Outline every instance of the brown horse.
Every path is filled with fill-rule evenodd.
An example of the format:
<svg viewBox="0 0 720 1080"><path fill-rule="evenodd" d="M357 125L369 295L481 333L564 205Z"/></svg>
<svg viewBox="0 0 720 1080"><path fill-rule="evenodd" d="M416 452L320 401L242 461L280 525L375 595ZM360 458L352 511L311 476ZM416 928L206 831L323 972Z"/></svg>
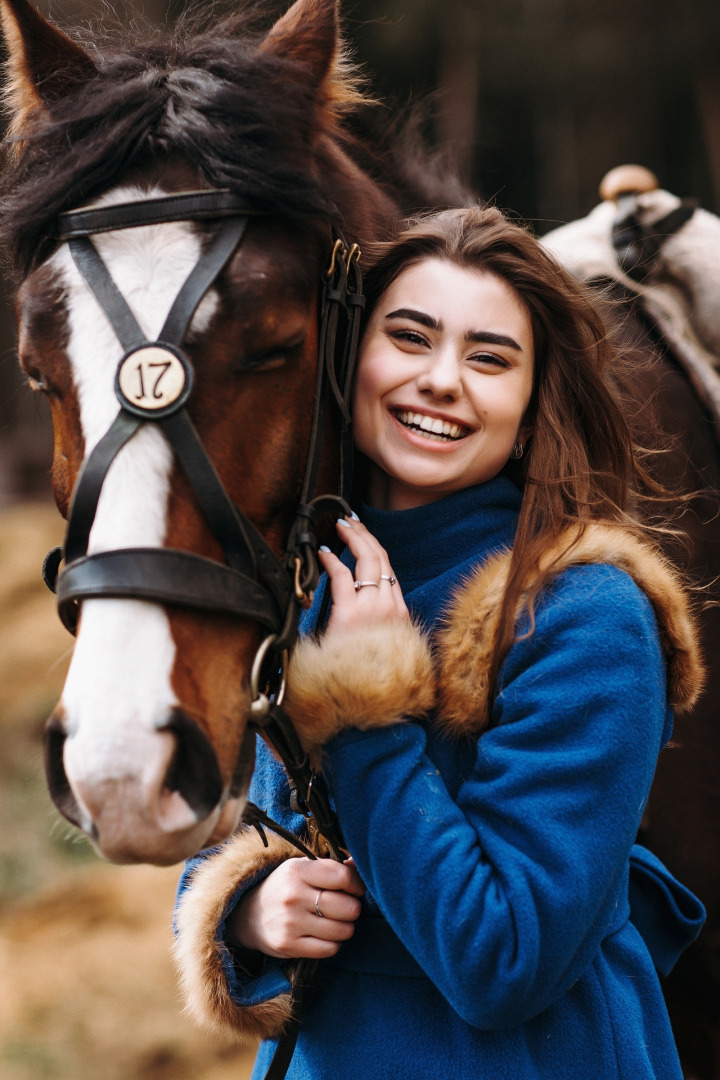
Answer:
<svg viewBox="0 0 720 1080"><path fill-rule="evenodd" d="M689 538L689 545L670 544L670 552L703 589L698 595L700 626L708 670L707 687L691 712L677 717L672 748L661 755L639 839L661 857L675 874L701 898L707 909L707 922L698 940L682 957L663 986L686 1075L702 1080L720 1078L720 736L720 665L717 661L720 621L720 371L720 219L661 190L652 174L635 166L613 170L600 185L604 200L587 217L552 232L542 241L575 274L610 296L621 341L641 360L635 372L633 394L642 442L662 448L653 465L658 478L669 491L695 493L689 502L657 507L663 513L670 514ZM628 262L627 240L639 244ZM650 240L643 253L643 235Z"/></svg>
<svg viewBox="0 0 720 1080"><path fill-rule="evenodd" d="M296 504L314 493L337 490L337 409L314 414L320 336L334 336L318 309L335 301L330 256L334 242L343 279L352 269L355 247L380 236L399 209L456 202L461 193L419 172L411 156L379 151L377 140L352 133L354 111L364 102L338 36L336 0L300 0L264 35L236 15L209 30L104 48L95 36L82 46L45 21L26 0L2 0L2 14L10 56L12 125L5 149L2 231L20 282L17 298L20 358L32 388L49 400L54 430L53 488L58 508L72 519L66 543L63 616L78 635L66 685L49 725L46 747L51 794L62 813L91 836L101 853L116 861L175 862L231 834L243 809L255 741L245 736L253 659L269 628L287 644L315 570L308 520L295 518ZM288 610L276 613L288 590L285 574L289 532L300 540ZM306 474L311 435L319 423L319 457ZM201 593L195 574L205 577L213 599ZM339 319L353 297L346 286Z"/></svg>

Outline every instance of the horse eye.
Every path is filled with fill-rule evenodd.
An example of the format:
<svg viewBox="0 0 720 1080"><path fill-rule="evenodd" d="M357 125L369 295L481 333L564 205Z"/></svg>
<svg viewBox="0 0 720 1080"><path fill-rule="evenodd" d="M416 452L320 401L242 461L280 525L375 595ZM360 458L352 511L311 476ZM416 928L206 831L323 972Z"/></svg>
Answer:
<svg viewBox="0 0 720 1080"><path fill-rule="evenodd" d="M253 354L248 354L242 357L239 367L241 371L266 370L271 370L291 360L296 356L303 344L304 340L287 345L275 347L265 351Z"/></svg>

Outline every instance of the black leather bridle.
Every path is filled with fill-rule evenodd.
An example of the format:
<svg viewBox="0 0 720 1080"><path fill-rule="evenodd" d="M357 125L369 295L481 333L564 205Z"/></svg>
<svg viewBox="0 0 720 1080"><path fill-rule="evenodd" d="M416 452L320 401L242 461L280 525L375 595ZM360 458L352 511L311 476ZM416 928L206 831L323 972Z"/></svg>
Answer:
<svg viewBox="0 0 720 1080"><path fill-rule="evenodd" d="M108 319L124 350L114 382L120 408L114 421L86 459L72 496L64 547L53 549L46 558L42 576L57 596L59 614L66 628L75 633L81 601L93 598L129 598L233 616L260 624L266 633L253 669L250 721L281 756L297 793L297 804L326 835L337 858L342 855L342 842L321 777L316 778L281 705L285 658L296 637L300 611L311 603L318 576L315 525L318 514L333 509L347 514L350 451L349 397L357 350L360 317L364 303L357 245L348 247L340 236L334 239L331 259L322 279L318 362L311 431L301 494L282 559L277 557L252 523L230 499L185 408L193 392L194 370L182 344L198 305L241 242L250 216L257 213L240 194L213 189L179 193L106 207L75 210L61 215L57 237L68 244L75 263ZM147 423L163 432L188 478L205 517L225 556L225 564L185 551L162 548L125 548L88 554L88 542L104 480L118 452ZM147 340L91 239L92 234L180 220L217 221L217 231L179 291L156 341ZM316 496L327 400L331 392L342 420L339 494Z"/></svg>

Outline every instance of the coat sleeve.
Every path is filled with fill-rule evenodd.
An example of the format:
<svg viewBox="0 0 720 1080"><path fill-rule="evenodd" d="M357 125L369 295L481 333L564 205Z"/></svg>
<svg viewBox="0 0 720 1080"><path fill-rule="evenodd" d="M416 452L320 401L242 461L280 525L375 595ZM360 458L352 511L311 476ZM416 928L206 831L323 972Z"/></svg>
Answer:
<svg viewBox="0 0 720 1080"><path fill-rule="evenodd" d="M217 1034L242 1039L277 1038L291 1017L291 989L296 963L285 963L254 953L250 959L238 955L226 941L226 922L230 913L247 891L258 884L286 859L299 856L300 852L280 837L267 833L267 848L256 830L244 827L228 842L189 861L179 884L174 924L175 934L175 957L187 1010L198 1023Z"/></svg>
<svg viewBox="0 0 720 1080"><path fill-rule="evenodd" d="M518 638L502 668L492 727L479 738L473 769L452 796L427 752L426 733L419 724L409 723L377 731L346 730L327 745L328 772L347 843L362 876L391 927L458 1014L483 1030L514 1026L536 1015L564 994L594 958L604 937L626 921L628 860L667 728L666 675L654 614L644 594L625 573L607 565L568 569L553 582L537 605L535 632Z"/></svg>
<svg viewBox="0 0 720 1080"><path fill-rule="evenodd" d="M200 1023L214 1031L244 1037L276 1038L290 1019L290 992L297 966L256 954L252 972L243 969L226 939L226 919L247 890L262 882L284 859L299 856L295 848L274 836L266 849L255 830L242 829L230 842L190 861L181 880L176 915L176 957L188 1010ZM319 760L321 743L345 725L348 712L353 710L353 722L361 727L394 724L408 707L417 712L427 711L434 702L434 682L429 646L423 635L409 623L394 636L376 628L364 637L360 651L374 675L370 683L356 680L358 649L349 660L342 649L323 650L321 663L330 674L324 685L317 672L320 651L311 638L302 640L296 650L304 658L300 670L294 658L287 706L306 749ZM301 835L305 819L289 810L287 785L281 765L260 742L249 797L280 824ZM356 712L365 690L364 713Z"/></svg>

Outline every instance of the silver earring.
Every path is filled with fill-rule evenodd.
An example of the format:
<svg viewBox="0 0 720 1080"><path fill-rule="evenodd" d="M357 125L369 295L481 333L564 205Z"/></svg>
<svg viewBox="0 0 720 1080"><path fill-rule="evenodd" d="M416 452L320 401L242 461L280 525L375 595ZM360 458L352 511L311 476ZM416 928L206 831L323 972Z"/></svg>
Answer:
<svg viewBox="0 0 720 1080"><path fill-rule="evenodd" d="M520 442L516 442L514 446L510 456L511 460L518 460L522 458L524 451L524 445Z"/></svg>

